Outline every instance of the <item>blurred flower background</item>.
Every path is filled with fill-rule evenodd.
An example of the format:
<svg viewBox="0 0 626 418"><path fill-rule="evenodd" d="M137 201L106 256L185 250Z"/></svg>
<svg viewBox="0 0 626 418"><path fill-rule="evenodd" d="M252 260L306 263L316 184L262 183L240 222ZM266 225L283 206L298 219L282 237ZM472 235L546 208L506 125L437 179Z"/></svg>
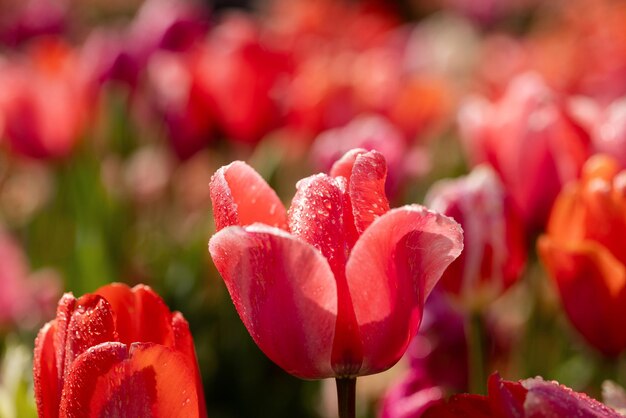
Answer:
<svg viewBox="0 0 626 418"><path fill-rule="evenodd" d="M464 392L485 393L488 375L497 370L504 379L515 381L540 375L602 400L602 383L608 406L625 408L626 351L626 206L626 3L619 0L251 0L202 2L190 0L0 0L0 418L36 417L31 375L33 339L43 323L53 318L57 299L67 290L78 296L115 281L152 286L172 309L183 312L193 335L210 418L334 416L334 382L304 382L286 374L263 355L246 331L208 254L207 243L214 230L208 184L216 169L234 160L245 160L264 177L287 206L298 179L329 169L336 159L352 148L378 149L389 165L386 190L393 207L418 202L455 218L465 229L465 251L446 273L427 303L421 330L404 359L390 371L359 380L357 405L359 417L416 418L451 394Z"/></svg>

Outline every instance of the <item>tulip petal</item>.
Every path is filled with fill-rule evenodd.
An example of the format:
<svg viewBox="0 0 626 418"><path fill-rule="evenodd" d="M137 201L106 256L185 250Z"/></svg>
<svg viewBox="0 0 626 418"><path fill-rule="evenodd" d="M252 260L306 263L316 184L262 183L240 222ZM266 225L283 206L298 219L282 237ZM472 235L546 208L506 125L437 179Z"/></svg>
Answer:
<svg viewBox="0 0 626 418"><path fill-rule="evenodd" d="M174 333L175 346L174 348L184 355L189 365L189 368L194 371L196 389L198 397L197 402L199 406L200 414L200 418L207 418L206 404L202 382L197 362L197 358L192 336L189 327L188 323L180 312L174 312L172 315L172 329Z"/></svg>
<svg viewBox="0 0 626 418"><path fill-rule="evenodd" d="M66 344L68 333L68 327L70 323L72 313L76 304L76 300L71 293L65 293L59 301L57 308L55 323L56 330L54 334L54 342L58 387L62 389L65 373L65 366Z"/></svg>
<svg viewBox="0 0 626 418"><path fill-rule="evenodd" d="M352 174L354 164L358 156L368 152L363 148L355 148L345 153L341 158L334 162L329 173L331 177L336 177L341 176L349 180Z"/></svg>
<svg viewBox="0 0 626 418"><path fill-rule="evenodd" d="M389 211L389 204L385 192L385 184L387 172L386 160L382 154L375 150L367 151L360 149L355 149L347 153L332 166L331 176L345 176L348 181L348 188L356 230L360 235L376 218Z"/></svg>
<svg viewBox="0 0 626 418"><path fill-rule="evenodd" d="M104 342L118 341L118 337L115 327L115 323L113 311L107 301L98 295L87 294L76 300L75 308L71 315L67 330L68 336L65 347L64 368L64 375L66 379L71 364L75 358L91 347Z"/></svg>
<svg viewBox="0 0 626 418"><path fill-rule="evenodd" d="M38 414L39 418L56 418L58 415L59 402L61 389L58 385L56 358L54 346L54 340L56 328L56 324L53 320L42 327L35 341L33 361L33 368L34 388Z"/></svg>
<svg viewBox="0 0 626 418"><path fill-rule="evenodd" d="M213 176L210 183L210 194L213 206L214 217L217 230L233 225L248 225L257 222L287 230L287 217L285 208L276 194L256 171L245 163L240 161L236 161L219 169Z"/></svg>
<svg viewBox="0 0 626 418"><path fill-rule="evenodd" d="M346 266L347 280L363 342L364 358L361 374L373 373L387 369L401 357L419 325L424 301L447 267L460 253L463 247L463 239L461 227L452 219L428 210L420 205L411 205L392 210L375 220L356 243Z"/></svg>
<svg viewBox="0 0 626 418"><path fill-rule="evenodd" d="M596 418L623 418L621 414L582 393L575 392L571 389L554 382L548 382L540 378L526 379L522 384L528 391L524 405L525 414L524 418L563 417Z"/></svg>
<svg viewBox="0 0 626 418"><path fill-rule="evenodd" d="M495 416L502 418L524 418L524 403L526 398L527 390L518 382L504 381L497 372L495 372L489 377L488 384L488 392L491 408Z"/></svg>
<svg viewBox="0 0 626 418"><path fill-rule="evenodd" d="M174 337L171 324L172 315L163 301L150 287L143 285L138 285L131 289L126 284L114 283L99 288L95 293L106 299L111 306L116 318L116 326L119 336L119 341L128 344L135 342L151 342L160 344L170 347L174 345Z"/></svg>
<svg viewBox="0 0 626 418"><path fill-rule="evenodd" d="M300 180L297 185L297 192L288 211L289 225L292 234L315 247L324 255L335 275L343 275L345 268L346 256L349 252L349 248L344 230L344 221L343 217L344 209L345 181L335 179L324 174L319 174Z"/></svg>
<svg viewBox="0 0 626 418"><path fill-rule="evenodd" d="M68 375L64 388L60 411L60 418L146 417L161 418L190 418L199 416L196 390L193 374L189 368L183 355L161 345L149 343L135 343L128 347L121 343L104 343L89 349L75 360Z"/></svg>
<svg viewBox="0 0 626 418"><path fill-rule="evenodd" d="M547 236L542 236L538 241L539 254L558 287L564 309L572 323L588 342L607 355L614 356L626 348L626 334L614 331L621 328L622 318L626 317L626 267L604 247L593 241L584 241L572 244L558 242Z"/></svg>
<svg viewBox="0 0 626 418"><path fill-rule="evenodd" d="M314 248L279 229L258 224L243 228L235 226L226 228L215 234L210 240L209 249L214 262L224 280L236 308L245 326L256 343L269 358L291 374L303 378L321 378L334 376L330 361L337 309L337 293L334 277L326 259Z"/></svg>

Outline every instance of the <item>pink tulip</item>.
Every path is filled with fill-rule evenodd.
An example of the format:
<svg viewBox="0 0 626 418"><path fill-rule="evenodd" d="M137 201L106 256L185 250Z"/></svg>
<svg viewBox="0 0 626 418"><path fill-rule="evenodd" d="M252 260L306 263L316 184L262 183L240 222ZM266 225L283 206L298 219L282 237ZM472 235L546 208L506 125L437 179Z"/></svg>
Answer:
<svg viewBox="0 0 626 418"><path fill-rule="evenodd" d="M421 322L424 301L447 267L460 253L463 247L461 227L451 219L418 205L410 205L390 210L384 191L387 164L380 152L357 149L349 152L333 165L329 175L319 174L298 181L296 194L288 212L274 192L256 172L243 162L235 162L218 170L211 180L211 195L217 232L210 240L209 251L225 282L239 315L256 343L268 357L288 372L300 378L354 377L383 371L395 364L404 353Z"/></svg>
<svg viewBox="0 0 626 418"><path fill-rule="evenodd" d="M501 99L494 104L481 96L468 99L460 111L459 120L460 129L472 164L488 162L496 169L504 185L528 226L535 228L544 226L551 206L564 183L576 179L583 164L589 154L587 136L578 125L573 124L556 94L536 74L524 74L514 79Z"/></svg>
<svg viewBox="0 0 626 418"><path fill-rule="evenodd" d="M428 207L452 217L463 226L465 250L458 259L454 261L444 274L441 283L445 290L460 297L467 305L476 307L488 303L499 296L520 278L526 259L526 248L523 224L512 206L511 201L497 175L489 166L478 166L467 176L452 180L444 180L434 184L426 197L426 203Z"/></svg>

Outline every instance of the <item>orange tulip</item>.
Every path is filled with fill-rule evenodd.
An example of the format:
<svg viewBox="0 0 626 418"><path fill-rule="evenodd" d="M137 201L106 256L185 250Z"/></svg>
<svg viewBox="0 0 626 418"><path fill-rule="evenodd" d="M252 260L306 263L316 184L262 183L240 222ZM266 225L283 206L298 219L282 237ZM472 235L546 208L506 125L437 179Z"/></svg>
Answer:
<svg viewBox="0 0 626 418"><path fill-rule="evenodd" d="M616 356L626 348L626 334L621 323L626 316L626 246L623 241L626 234L626 171L621 171L616 161L604 155L593 156L585 165L580 181L565 188L558 197L550 215L546 234L539 238L538 250L549 273L557 285L565 311L572 323L587 342L608 356Z"/></svg>

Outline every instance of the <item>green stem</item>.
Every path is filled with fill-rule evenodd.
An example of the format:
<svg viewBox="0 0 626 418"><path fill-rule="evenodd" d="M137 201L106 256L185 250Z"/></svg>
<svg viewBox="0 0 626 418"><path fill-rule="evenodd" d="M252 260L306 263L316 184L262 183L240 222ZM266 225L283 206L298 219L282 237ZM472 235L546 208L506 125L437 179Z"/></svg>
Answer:
<svg viewBox="0 0 626 418"><path fill-rule="evenodd" d="M345 378L336 378L336 382L338 401L338 406L339 418L355 418L356 416L355 408L356 392L356 377L347 377Z"/></svg>
<svg viewBox="0 0 626 418"><path fill-rule="evenodd" d="M485 353L484 340L485 336L483 324L483 319L480 313L473 312L470 315L467 333L468 333L468 353L469 385L470 393L475 394L484 394L486 381L485 368Z"/></svg>

